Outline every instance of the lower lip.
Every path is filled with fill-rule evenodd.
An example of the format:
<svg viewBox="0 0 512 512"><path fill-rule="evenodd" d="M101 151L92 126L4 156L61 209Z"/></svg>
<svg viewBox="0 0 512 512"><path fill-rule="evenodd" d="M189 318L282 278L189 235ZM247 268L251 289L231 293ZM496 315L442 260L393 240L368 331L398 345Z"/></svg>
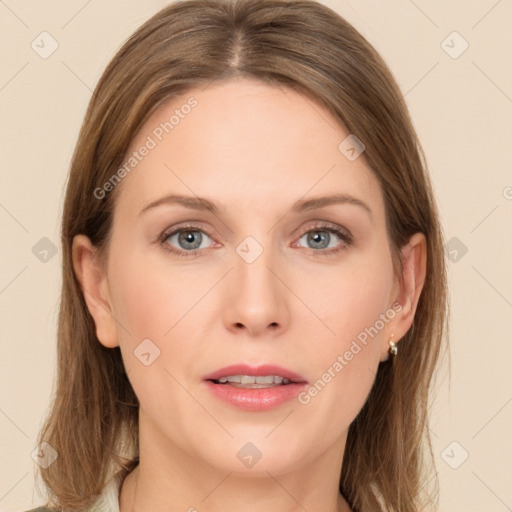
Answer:
<svg viewBox="0 0 512 512"><path fill-rule="evenodd" d="M211 381L203 381L211 392L220 399L230 404L242 409L254 411L266 411L277 407L296 398L301 391L306 387L307 383L295 383L265 388L246 388L236 387L224 384L217 384Z"/></svg>

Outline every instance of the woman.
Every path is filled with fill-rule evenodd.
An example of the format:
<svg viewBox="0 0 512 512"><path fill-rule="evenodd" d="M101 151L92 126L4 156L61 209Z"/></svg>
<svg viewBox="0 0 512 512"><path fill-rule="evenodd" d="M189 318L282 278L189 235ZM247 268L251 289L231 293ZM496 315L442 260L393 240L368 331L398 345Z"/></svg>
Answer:
<svg viewBox="0 0 512 512"><path fill-rule="evenodd" d="M332 10L314 1L187 0L167 6L137 30L108 65L93 94L73 157L62 216L63 282L58 339L58 381L54 402L39 439L42 451L41 475L49 493L48 509L120 511L209 510L408 511L436 508L428 471L432 456L428 428L429 389L443 346L446 311L446 285L441 228L423 153L396 83L380 56L356 30Z"/></svg>

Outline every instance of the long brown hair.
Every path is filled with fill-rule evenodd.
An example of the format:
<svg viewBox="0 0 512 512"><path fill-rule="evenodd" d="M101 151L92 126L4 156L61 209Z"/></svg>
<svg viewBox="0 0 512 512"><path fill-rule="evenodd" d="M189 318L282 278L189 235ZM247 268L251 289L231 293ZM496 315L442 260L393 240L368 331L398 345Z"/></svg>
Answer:
<svg viewBox="0 0 512 512"><path fill-rule="evenodd" d="M47 469L39 469L50 498L47 506L68 510L83 510L92 504L112 474L124 478L138 463L138 401L125 372L119 348L107 349L99 342L72 265L71 247L74 235L85 234L101 252L105 252L111 231L113 207L117 190L98 200L94 192L111 178L122 163L129 146L141 125L162 103L197 86L205 87L212 82L238 76L255 77L271 85L291 88L319 102L366 145L364 157L378 179L384 195L387 228L398 276L401 270L399 250L415 232L425 233L427 244L427 274L412 327L399 342L399 355L394 362L381 362L371 394L349 429L339 489L356 512L416 512L427 502L433 511L437 501L437 478L434 472L435 492L422 492L433 458L428 425L429 393L444 343L448 310L442 232L424 155L397 84L377 51L343 18L327 7L313 0L186 0L168 5L140 27L119 50L102 75L90 101L73 156L67 185L62 222L63 277L58 332L58 372L53 404L37 441L50 443L59 456Z"/></svg>

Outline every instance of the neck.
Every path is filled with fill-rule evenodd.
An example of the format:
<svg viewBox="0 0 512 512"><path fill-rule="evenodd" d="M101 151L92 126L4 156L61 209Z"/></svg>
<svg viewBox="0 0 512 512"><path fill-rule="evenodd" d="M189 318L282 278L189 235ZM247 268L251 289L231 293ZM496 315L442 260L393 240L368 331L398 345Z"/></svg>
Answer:
<svg viewBox="0 0 512 512"><path fill-rule="evenodd" d="M153 429L151 425L140 422L139 427L140 463L125 479L120 490L120 512L169 512L172 503L172 510L223 512L237 512L242 509L246 512L274 511L301 512L305 510L321 510L327 512L351 512L350 507L339 491L340 471L346 437L337 440L336 444L315 459L304 459L290 464L293 468L288 471L285 465L277 466L282 460L266 462L264 457L249 471L239 471L239 466L228 459L218 462L200 459L189 449L184 449L173 443L157 429Z"/></svg>
<svg viewBox="0 0 512 512"><path fill-rule="evenodd" d="M348 503L340 493L331 494L331 498L327 498L319 493L313 493L309 496L304 492L297 492L297 497L290 491L287 479L281 476L277 478L269 478L266 482L259 478L257 482L252 482L246 478L237 478L229 474L225 475L207 493L204 486L199 485L201 492L191 493L190 499L184 499L183 492L176 492L174 496L167 491L174 486L162 485L151 477L151 472L141 474L140 463L123 481L120 491L120 512L169 511L169 503L175 504L175 510L186 510L192 512L203 509L205 504L208 500L211 505L207 510L229 512L230 510L259 511L286 510L292 512L320 509L329 512L353 512Z"/></svg>

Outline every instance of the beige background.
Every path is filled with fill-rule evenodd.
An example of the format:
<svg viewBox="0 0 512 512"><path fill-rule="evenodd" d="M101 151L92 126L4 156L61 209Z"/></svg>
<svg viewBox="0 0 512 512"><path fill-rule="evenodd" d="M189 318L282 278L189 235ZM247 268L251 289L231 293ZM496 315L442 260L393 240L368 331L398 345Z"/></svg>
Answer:
<svg viewBox="0 0 512 512"><path fill-rule="evenodd" d="M367 0L332 0L324 2L346 17L369 39L389 64L403 90L427 157L451 254L447 254L452 298L451 340L453 360L451 386L445 370L441 373L432 412L432 434L441 489L440 506L441 512L512 511L512 380L510 368L512 357L511 315L512 311L512 1L508 0L455 1L395 0L380 3ZM31 250L45 236L59 247L59 226L65 179L72 152L90 94L102 71L124 40L144 21L167 3L161 0L134 1L60 0L44 2L0 0L0 34L3 62L0 68L1 160L0 218L2 230L0 278L0 303L2 317L0 426L1 430L0 511L21 511L43 503L44 497L38 493L34 476L36 463L30 458L51 394L55 368L55 347L60 278L60 249L44 263ZM30 45L45 30L59 43L56 51L44 60ZM469 47L459 56L466 40Z"/></svg>

